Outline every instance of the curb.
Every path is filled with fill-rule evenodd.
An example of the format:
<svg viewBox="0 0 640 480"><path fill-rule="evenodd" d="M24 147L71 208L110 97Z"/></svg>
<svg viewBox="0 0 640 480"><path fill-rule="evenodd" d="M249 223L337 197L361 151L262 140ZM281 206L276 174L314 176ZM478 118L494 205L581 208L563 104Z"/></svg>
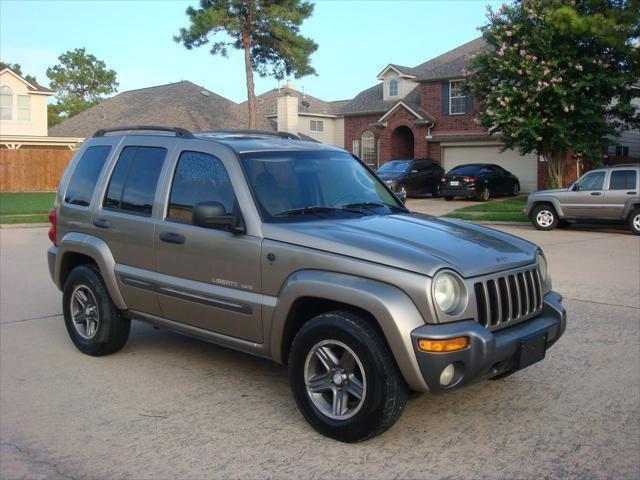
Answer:
<svg viewBox="0 0 640 480"><path fill-rule="evenodd" d="M43 228L48 227L51 225L47 223L22 223L20 224L0 224L0 229L8 229L29 228Z"/></svg>

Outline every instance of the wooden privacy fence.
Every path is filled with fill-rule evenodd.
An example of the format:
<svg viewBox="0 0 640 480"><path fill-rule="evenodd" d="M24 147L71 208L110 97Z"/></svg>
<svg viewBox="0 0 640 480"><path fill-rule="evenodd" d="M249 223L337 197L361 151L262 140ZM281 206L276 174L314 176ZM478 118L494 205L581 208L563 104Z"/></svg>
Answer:
<svg viewBox="0 0 640 480"><path fill-rule="evenodd" d="M52 191L56 189L67 165L75 152L67 149L46 149L40 148L26 149L14 150L0 149L0 192Z"/></svg>

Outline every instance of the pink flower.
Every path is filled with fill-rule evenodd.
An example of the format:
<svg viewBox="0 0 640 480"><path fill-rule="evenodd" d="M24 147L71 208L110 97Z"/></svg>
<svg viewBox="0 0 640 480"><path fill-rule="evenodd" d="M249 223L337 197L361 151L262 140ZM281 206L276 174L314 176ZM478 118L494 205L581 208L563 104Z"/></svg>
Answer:
<svg viewBox="0 0 640 480"><path fill-rule="evenodd" d="M508 30L508 31L505 32L505 33L507 37L511 37L512 36L512 32Z"/></svg>
<svg viewBox="0 0 640 480"><path fill-rule="evenodd" d="M545 68L543 72L544 75L548 75L551 71L549 68Z"/></svg>
<svg viewBox="0 0 640 480"><path fill-rule="evenodd" d="M569 108L566 106L564 106L563 109L565 112L569 112Z"/></svg>
<svg viewBox="0 0 640 480"><path fill-rule="evenodd" d="M577 70L582 71L583 71L583 66L581 64L577 64L576 67Z"/></svg>

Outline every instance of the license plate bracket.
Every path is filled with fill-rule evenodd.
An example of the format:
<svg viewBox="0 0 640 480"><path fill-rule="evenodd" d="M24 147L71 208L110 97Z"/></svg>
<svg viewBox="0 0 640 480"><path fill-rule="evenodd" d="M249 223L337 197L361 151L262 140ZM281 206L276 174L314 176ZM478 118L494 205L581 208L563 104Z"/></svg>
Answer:
<svg viewBox="0 0 640 480"><path fill-rule="evenodd" d="M522 340L520 344L518 362L518 369L522 369L527 367L544 359L546 354L547 332L536 334Z"/></svg>

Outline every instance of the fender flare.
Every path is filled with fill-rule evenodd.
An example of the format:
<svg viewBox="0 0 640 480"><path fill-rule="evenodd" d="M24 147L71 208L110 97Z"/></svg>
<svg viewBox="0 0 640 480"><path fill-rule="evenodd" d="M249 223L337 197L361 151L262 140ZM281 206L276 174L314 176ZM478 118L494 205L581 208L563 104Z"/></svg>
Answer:
<svg viewBox="0 0 640 480"><path fill-rule="evenodd" d="M93 259L97 265L106 287L116 307L121 310L128 309L118 287L115 274L115 261L111 252L107 244L102 240L93 236L76 232L70 232L65 235L59 243L56 257L55 276L54 280L59 289L63 289L61 278L62 264L67 253L79 253L87 256Z"/></svg>
<svg viewBox="0 0 640 480"><path fill-rule="evenodd" d="M629 215L634 208L640 208L640 197L636 196L630 198L626 200L624 205L622 218L627 219Z"/></svg>
<svg viewBox="0 0 640 480"><path fill-rule="evenodd" d="M427 391L428 388L420 372L412 344L411 331L426 324L412 300L401 290L391 285L365 278L339 273L315 270L302 270L294 273L286 280L278 296L278 300L273 312L269 338L272 358L279 363L283 363L282 342L290 309L296 300L303 297L310 297L339 302L356 307L368 312L374 317L383 333L399 368L408 385L416 391Z"/></svg>
<svg viewBox="0 0 640 480"><path fill-rule="evenodd" d="M532 200L530 208L528 209L527 216L529 216L535 207L539 204L544 203L548 203L552 205L556 211L559 217L561 218L565 216L559 201L555 197L551 196L540 196Z"/></svg>

